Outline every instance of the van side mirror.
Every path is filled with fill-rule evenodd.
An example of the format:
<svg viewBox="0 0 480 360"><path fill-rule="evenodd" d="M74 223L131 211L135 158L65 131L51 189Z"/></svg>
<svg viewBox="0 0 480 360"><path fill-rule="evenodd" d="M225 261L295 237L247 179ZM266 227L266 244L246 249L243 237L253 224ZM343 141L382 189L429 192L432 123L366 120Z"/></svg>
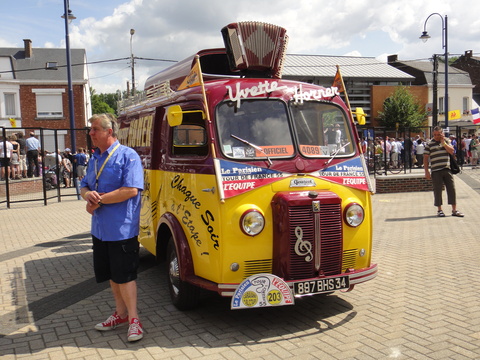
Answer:
<svg viewBox="0 0 480 360"><path fill-rule="evenodd" d="M365 125L366 121L366 115L361 107L357 107L355 112L354 114L356 115L358 124L361 125Z"/></svg>
<svg viewBox="0 0 480 360"><path fill-rule="evenodd" d="M173 105L168 108L167 113L167 118L168 124L172 127L174 127L182 124L183 117L183 113L180 105Z"/></svg>
<svg viewBox="0 0 480 360"><path fill-rule="evenodd" d="M181 125L183 121L183 114L198 113L202 114L201 115L202 119L206 118L204 111L200 110L183 111L180 105L173 105L168 108L167 113L167 120L170 126L173 127Z"/></svg>

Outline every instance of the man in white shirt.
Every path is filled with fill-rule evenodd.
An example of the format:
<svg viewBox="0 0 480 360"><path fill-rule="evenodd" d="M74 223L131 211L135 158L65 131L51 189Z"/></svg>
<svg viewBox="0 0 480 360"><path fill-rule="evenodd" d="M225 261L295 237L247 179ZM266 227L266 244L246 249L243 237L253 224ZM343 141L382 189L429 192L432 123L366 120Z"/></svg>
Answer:
<svg viewBox="0 0 480 360"><path fill-rule="evenodd" d="M30 136L26 141L27 155L27 165L28 163L27 176L30 178L34 176L39 176L39 168L38 157L41 146L40 141L36 138L34 133L31 131Z"/></svg>
<svg viewBox="0 0 480 360"><path fill-rule="evenodd" d="M10 160L12 156L13 148L13 144L8 141L2 137L0 137L0 154L1 176L1 180L5 180L9 176L10 164ZM7 169L7 171L4 170Z"/></svg>
<svg viewBox="0 0 480 360"><path fill-rule="evenodd" d="M400 150L398 143L395 139L396 138L392 138L391 141L391 158L393 167L396 168L398 167L398 161Z"/></svg>

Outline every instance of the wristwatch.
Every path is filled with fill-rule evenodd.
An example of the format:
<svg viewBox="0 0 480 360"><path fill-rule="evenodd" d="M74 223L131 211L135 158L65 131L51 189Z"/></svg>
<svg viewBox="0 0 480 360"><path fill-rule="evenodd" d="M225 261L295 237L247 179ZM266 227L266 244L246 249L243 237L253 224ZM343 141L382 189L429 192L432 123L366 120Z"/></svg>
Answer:
<svg viewBox="0 0 480 360"><path fill-rule="evenodd" d="M103 204L100 200L97 204L98 205L101 207L102 205L103 207Z"/></svg>

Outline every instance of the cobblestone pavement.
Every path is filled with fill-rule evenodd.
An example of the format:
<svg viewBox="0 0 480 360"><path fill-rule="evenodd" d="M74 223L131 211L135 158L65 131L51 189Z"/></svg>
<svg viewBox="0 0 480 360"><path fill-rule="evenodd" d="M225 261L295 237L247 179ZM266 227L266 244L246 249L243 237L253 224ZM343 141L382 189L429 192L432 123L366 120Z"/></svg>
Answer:
<svg viewBox="0 0 480 360"><path fill-rule="evenodd" d="M458 208L465 213L465 218L450 217L450 206L445 206L447 217L437 219L432 193L424 192L373 195L374 225L374 247L373 260L379 264L379 275L374 280L358 286L350 293L336 293L329 296L301 298L294 306L256 310L229 310L229 300L218 297L206 297L199 309L182 313L170 304L164 268L154 265L152 257L142 250L139 280L139 310L146 332L145 338L137 343L127 343L125 327L101 334L93 329L94 324L105 319L111 313L112 297L106 285L96 285L92 277L89 220L82 201L71 199L45 206L33 203L13 204L11 209L0 208L2 226L0 236L0 359L210 359L480 359L480 281L480 243L476 220L478 212L473 204L480 203L480 171L467 168L456 177Z"/></svg>

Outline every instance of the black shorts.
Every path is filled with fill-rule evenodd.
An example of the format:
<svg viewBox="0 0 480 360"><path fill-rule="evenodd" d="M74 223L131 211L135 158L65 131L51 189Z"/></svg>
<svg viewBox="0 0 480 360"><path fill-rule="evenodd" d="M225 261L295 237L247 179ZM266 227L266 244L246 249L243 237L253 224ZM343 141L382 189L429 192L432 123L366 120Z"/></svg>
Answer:
<svg viewBox="0 0 480 360"><path fill-rule="evenodd" d="M92 235L93 246L94 271L97 284L109 280L119 284L126 283L137 279L137 271L139 264L139 245L137 236L126 240L116 241L102 241Z"/></svg>
<svg viewBox="0 0 480 360"><path fill-rule="evenodd" d="M0 166L3 167L8 167L10 164L10 158L0 158Z"/></svg>

